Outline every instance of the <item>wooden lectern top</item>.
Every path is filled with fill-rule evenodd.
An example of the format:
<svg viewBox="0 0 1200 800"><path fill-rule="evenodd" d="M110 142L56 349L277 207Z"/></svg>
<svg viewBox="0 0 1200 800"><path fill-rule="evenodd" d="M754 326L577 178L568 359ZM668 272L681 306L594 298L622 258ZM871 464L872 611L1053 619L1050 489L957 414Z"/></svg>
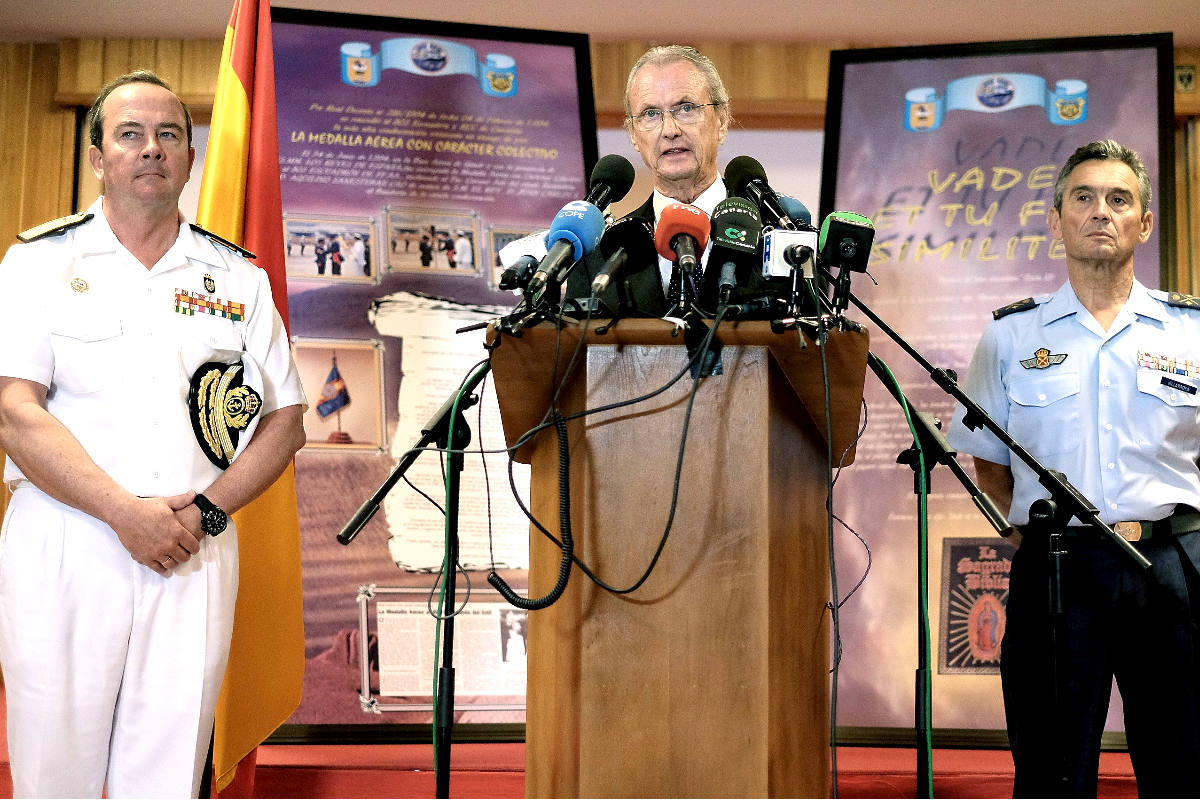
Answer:
<svg viewBox="0 0 1200 800"><path fill-rule="evenodd" d="M587 329L568 320L561 330L549 322L522 330L517 335L503 334L493 326L486 333L507 446L513 447L520 437L542 421L581 335L586 335L585 346L678 346L681 351L680 368L685 364L683 333L675 323L661 319L626 319L610 327ZM825 408L825 391L822 375L822 349L805 333L797 329L774 334L767 321L723 322L714 337L721 346L767 347L819 433L828 441ZM843 464L852 463L859 423L869 342L866 330L830 331L824 349L829 381L834 458L847 451ZM517 460L528 464L528 447L516 451ZM558 375L552 375L557 337ZM580 369L585 359L579 358L574 369Z"/></svg>

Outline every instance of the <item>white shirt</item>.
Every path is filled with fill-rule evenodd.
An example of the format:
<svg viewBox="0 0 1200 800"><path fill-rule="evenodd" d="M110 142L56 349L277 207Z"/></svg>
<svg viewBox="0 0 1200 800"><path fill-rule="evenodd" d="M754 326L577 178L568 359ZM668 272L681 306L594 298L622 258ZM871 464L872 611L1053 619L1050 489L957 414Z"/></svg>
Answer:
<svg viewBox="0 0 1200 800"><path fill-rule="evenodd" d="M1109 524L1125 520L1156 520L1167 516L1179 502L1200 508L1200 331L1200 309L1171 307L1164 291L1152 291L1135 281L1129 299L1107 332L1103 330L1077 298L1068 282L1054 294L1039 297L1037 308L1013 313L991 322L979 342L963 384L964 392L1044 466L1059 471L1099 509L1100 519ZM1015 481L1010 522L1027 524L1030 505L1049 494L1038 483L1034 472L983 428L972 432L962 424L964 408L957 407L947 439L958 450L1011 468ZM1047 348L1039 362L1037 350Z"/></svg>

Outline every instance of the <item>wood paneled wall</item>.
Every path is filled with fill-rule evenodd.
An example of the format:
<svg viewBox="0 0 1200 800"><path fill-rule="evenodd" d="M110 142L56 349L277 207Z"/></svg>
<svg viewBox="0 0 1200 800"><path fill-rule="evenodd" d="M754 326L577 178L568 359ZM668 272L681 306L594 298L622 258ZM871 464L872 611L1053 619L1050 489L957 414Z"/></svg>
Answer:
<svg viewBox="0 0 1200 800"><path fill-rule="evenodd" d="M0 183L4 198L0 205L0 252L22 229L72 211L77 153L75 122L78 107L88 105L105 81L136 68L151 68L175 87L200 122L208 118L215 92L222 44L221 40L88 39L48 44L0 43L0 141L4 142L5 157L0 160ZM696 45L714 61L732 96L734 119L745 128L814 129L823 128L830 50L844 48L844 44L701 42ZM1178 258L1170 270L1172 286L1189 293L1200 292L1200 150L1197 138L1200 133L1200 88L1176 93L1177 141L1176 149ZM598 125L606 128L621 125L624 85L629 66L648 48L649 42L594 42L590 48ZM1176 64L1200 65L1200 48L1177 48ZM7 499L0 487L0 514Z"/></svg>

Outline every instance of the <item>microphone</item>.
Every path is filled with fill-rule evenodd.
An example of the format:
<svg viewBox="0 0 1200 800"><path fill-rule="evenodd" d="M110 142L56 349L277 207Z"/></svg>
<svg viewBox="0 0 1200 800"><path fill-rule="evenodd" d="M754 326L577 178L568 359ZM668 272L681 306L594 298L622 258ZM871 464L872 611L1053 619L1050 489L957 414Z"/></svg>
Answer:
<svg viewBox="0 0 1200 800"><path fill-rule="evenodd" d="M671 203L662 211L655 231L654 240L657 251L663 257L676 262L683 271L691 273L696 267L708 241L710 225L708 216L700 209L691 205L679 203Z"/></svg>
<svg viewBox="0 0 1200 800"><path fill-rule="evenodd" d="M763 257L762 272L764 278L791 276L794 269L802 269L805 278L814 278L814 257L818 250L819 232L810 226L805 226L796 230L789 230L780 228L768 230L762 237L763 244L762 253Z"/></svg>
<svg viewBox="0 0 1200 800"><path fill-rule="evenodd" d="M821 226L819 244L819 261L827 271L836 265L839 269L835 283L832 307L839 314L847 308L850 296L850 277L853 272L866 272L875 231L871 219L855 213L834 211L827 216Z"/></svg>
<svg viewBox="0 0 1200 800"><path fill-rule="evenodd" d="M865 216L852 212L834 211L827 216L821 225L818 250L820 263L827 268L836 266L858 272L866 272L868 262L875 232L872 221Z"/></svg>
<svg viewBox="0 0 1200 800"><path fill-rule="evenodd" d="M803 226L811 226L812 222L812 215L809 209L800 201L786 194L781 194L777 196L783 210L792 221L796 223L798 227Z"/></svg>
<svg viewBox="0 0 1200 800"><path fill-rule="evenodd" d="M725 170L724 181L731 194L743 197L751 201L759 208L764 224L787 229L795 229L797 225L784 208L780 198L768 184L765 171L758 161L748 156L738 156L731 160Z"/></svg>
<svg viewBox="0 0 1200 800"><path fill-rule="evenodd" d="M651 222L631 216L612 224L604 234L599 245L600 252L608 258L592 281L591 290L593 294L600 294L624 270L627 263L632 260L636 266L655 262L656 250Z"/></svg>
<svg viewBox="0 0 1200 800"><path fill-rule="evenodd" d="M597 206L587 201L572 201L562 208L553 221L545 239L549 249L529 281L525 292L526 296L536 295L550 283L560 284L572 267L587 254L594 250L604 231L605 222L603 214Z"/></svg>
<svg viewBox="0 0 1200 800"><path fill-rule="evenodd" d="M591 172L589 180L589 192L585 201L592 204L602 211L612 202L620 201L627 195L635 180L634 166L624 157L614 153L600 158Z"/></svg>
<svg viewBox="0 0 1200 800"><path fill-rule="evenodd" d="M518 262L526 257L532 257L537 263L547 255L546 234L550 231L546 229L528 234L512 241L500 248L497 254L502 266L507 269L515 266Z"/></svg>
<svg viewBox="0 0 1200 800"><path fill-rule="evenodd" d="M531 277L538 265L538 259L531 255L524 255L515 260L512 265L504 269L499 277L498 286L500 290L517 292L525 289Z"/></svg>
<svg viewBox="0 0 1200 800"><path fill-rule="evenodd" d="M709 294L713 264L720 264L719 276L717 280L716 293L719 301L726 301L737 284L737 272L739 265L748 263L755 258L762 232L762 224L758 211L752 203L740 197L730 197L717 203L711 218L711 239L712 247L709 259L710 268L706 273L700 296L705 297Z"/></svg>

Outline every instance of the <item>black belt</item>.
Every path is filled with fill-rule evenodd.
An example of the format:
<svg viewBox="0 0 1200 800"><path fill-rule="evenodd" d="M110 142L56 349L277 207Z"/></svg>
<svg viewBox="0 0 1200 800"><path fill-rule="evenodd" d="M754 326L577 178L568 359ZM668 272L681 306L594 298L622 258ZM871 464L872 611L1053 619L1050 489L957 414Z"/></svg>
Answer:
<svg viewBox="0 0 1200 800"><path fill-rule="evenodd" d="M1111 526L1118 535L1130 542L1141 542L1175 536L1200 530L1200 512L1188 506L1179 506L1176 511L1169 516L1156 521L1124 521L1115 523ZM1096 532L1086 527L1068 527L1064 533L1067 538L1076 539L1096 539Z"/></svg>
<svg viewBox="0 0 1200 800"><path fill-rule="evenodd" d="M1176 536L1200 530L1200 513L1189 507L1183 507L1168 517L1154 521L1142 521L1120 522L1112 526L1117 533L1130 542L1143 541L1170 536Z"/></svg>

